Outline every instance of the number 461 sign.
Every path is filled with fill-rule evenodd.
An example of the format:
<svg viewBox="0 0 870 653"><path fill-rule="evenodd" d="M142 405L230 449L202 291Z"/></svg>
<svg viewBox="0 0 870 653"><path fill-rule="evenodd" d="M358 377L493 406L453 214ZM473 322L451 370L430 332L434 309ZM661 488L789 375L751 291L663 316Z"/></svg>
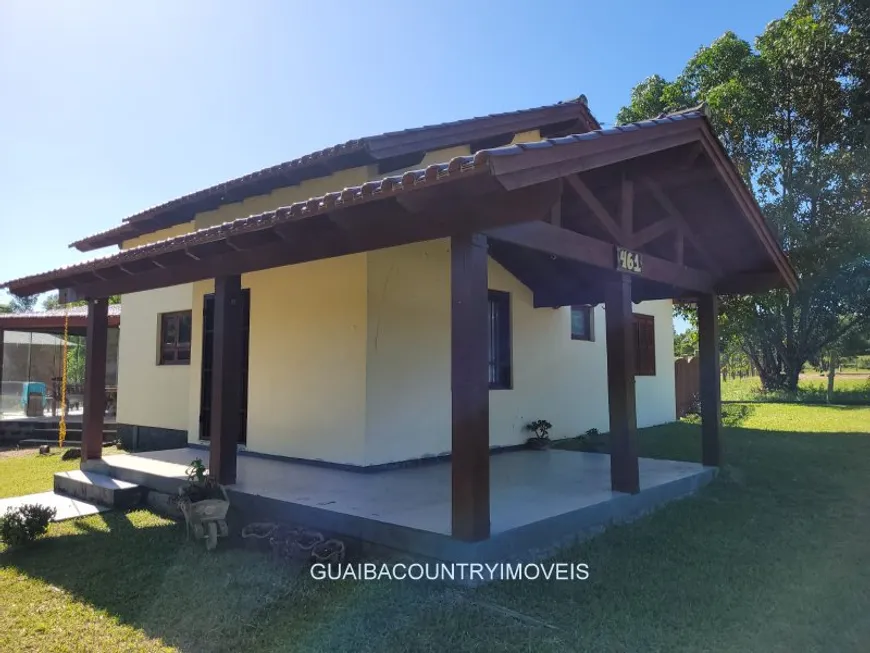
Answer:
<svg viewBox="0 0 870 653"><path fill-rule="evenodd" d="M616 264L617 270L637 274L642 274L642 255L637 252L633 252L624 248L616 247Z"/></svg>

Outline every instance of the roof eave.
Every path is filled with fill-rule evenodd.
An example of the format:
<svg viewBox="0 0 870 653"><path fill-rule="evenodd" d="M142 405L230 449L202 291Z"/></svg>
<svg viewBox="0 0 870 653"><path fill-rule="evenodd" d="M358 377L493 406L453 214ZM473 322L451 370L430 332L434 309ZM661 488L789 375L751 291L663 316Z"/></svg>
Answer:
<svg viewBox="0 0 870 653"><path fill-rule="evenodd" d="M530 120L540 127L553 123L557 116L560 120L576 118L583 121L589 130L601 127L589 110L585 100L577 100L490 116L485 116L436 125L366 137L335 146L189 194L124 219L121 225L75 241L69 246L83 252L92 251L114 245L120 245L123 241L154 231L153 226L137 228L138 224L183 207L188 204L228 191L248 183L252 184L290 169L300 169L311 166L328 164L331 160L361 152L368 152L372 160L391 157L401 153L391 142L399 138L409 138L410 142L405 143L404 150L410 146L439 149L471 140L476 126L499 120L515 123L518 129L531 129ZM451 129L459 131L459 135L441 142L431 133L439 131L443 133ZM556 114L546 121L535 121L535 116L542 116ZM427 133L429 140L436 139L430 148L427 143Z"/></svg>

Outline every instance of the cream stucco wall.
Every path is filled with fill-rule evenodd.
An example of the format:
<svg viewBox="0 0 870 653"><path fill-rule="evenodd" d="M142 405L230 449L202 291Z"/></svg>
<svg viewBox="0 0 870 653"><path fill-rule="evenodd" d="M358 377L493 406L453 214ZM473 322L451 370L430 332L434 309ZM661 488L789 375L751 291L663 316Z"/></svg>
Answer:
<svg viewBox="0 0 870 653"><path fill-rule="evenodd" d="M130 239L123 242L120 247L122 250L142 245L151 243L185 234L194 230L194 222L189 222L159 230Z"/></svg>
<svg viewBox="0 0 870 653"><path fill-rule="evenodd" d="M366 256L360 254L242 275L242 286L250 290L251 303L247 448L257 452L349 464L364 465L365 404ZM190 393L187 423L190 442L198 441L201 370L202 296L213 291L213 282L194 283L194 310Z"/></svg>
<svg viewBox="0 0 870 653"><path fill-rule="evenodd" d="M450 451L450 350L449 241L439 240L369 253L367 368L366 463L373 464L444 453ZM554 424L553 438L576 436L590 428L608 431L605 324L603 307L594 309L595 342L575 341L570 339L570 309L533 309L532 292L491 259L489 263L489 288L511 293L513 389L490 391L490 440L492 447L519 444L527 437L522 425L534 419L546 419ZM674 420L674 397L671 301L638 304L634 311L656 316L657 377L637 377L638 422L640 427Z"/></svg>
<svg viewBox="0 0 870 653"><path fill-rule="evenodd" d="M191 283L156 290L121 295L122 321L119 338L118 363L118 396L117 419L118 423L183 430L187 430L188 392L191 374L188 365L158 365L159 328L160 314L191 309ZM194 229L191 221L123 242L121 250L188 233Z"/></svg>
<svg viewBox="0 0 870 653"><path fill-rule="evenodd" d="M122 315L119 344L118 387L118 404L117 419L118 423L186 430L188 409L187 397L191 374L189 365L158 365L159 323L161 313L191 309L191 285L186 284L157 290L123 295L121 299Z"/></svg>
<svg viewBox="0 0 870 653"><path fill-rule="evenodd" d="M379 173L377 165L368 165L339 171L327 176L307 180L297 185L279 188L267 194L251 197L240 202L224 205L215 210L198 213L194 219L196 230L286 206L331 192L339 191L347 187L360 185L366 182L401 172L393 171L385 174ZM466 155L471 151L467 145L427 152L421 163L407 169L417 169L435 163L448 161L455 156Z"/></svg>
<svg viewBox="0 0 870 653"><path fill-rule="evenodd" d="M242 275L242 284L251 291L251 314L247 446L251 451L357 465L375 464L445 453L450 451L450 347L449 240L440 240ZM525 440L524 423L541 417L554 423L553 437L571 437L591 428L608 430L604 308L594 309L595 342L570 340L570 309L533 309L531 292L492 259L489 264L489 287L511 293L513 388L490 391L491 445L517 445ZM213 281L202 282L124 296L120 349L118 422L187 430L191 443L199 440L201 340L203 295L213 291ZM193 221L125 242L127 248L273 209L378 177L376 166L363 166L197 214ZM671 302L639 304L635 311L656 316L657 377L637 377L638 424L644 426L674 420L674 395ZM192 309L192 353L190 366L157 366L159 313ZM419 167L471 152L467 145L428 153ZM540 139L538 131L516 134L514 143Z"/></svg>

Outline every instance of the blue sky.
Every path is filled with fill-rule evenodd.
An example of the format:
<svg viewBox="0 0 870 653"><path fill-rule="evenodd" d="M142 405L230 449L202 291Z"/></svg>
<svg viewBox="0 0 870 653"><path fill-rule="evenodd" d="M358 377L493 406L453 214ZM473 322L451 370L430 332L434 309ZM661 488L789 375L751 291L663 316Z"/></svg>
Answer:
<svg viewBox="0 0 870 653"><path fill-rule="evenodd" d="M626 2L615 5L600 2L443 0L434 3L389 1L293 2L289 0L151 0L137 3L102 0L2 0L0 7L0 279L5 280L90 258L66 247L72 240L117 225L124 217L178 196L352 138L397 129L546 104L586 94L592 110L601 122L610 123L636 83L654 72L673 78L696 49L729 29L751 39L788 8L791 2L747 0Z"/></svg>

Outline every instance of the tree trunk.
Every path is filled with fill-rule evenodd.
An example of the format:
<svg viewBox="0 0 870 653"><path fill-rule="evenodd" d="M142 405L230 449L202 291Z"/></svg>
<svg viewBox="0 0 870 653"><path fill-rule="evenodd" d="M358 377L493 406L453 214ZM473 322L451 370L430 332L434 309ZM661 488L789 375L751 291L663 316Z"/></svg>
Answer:
<svg viewBox="0 0 870 653"><path fill-rule="evenodd" d="M783 389L790 393L796 393L798 389L800 373L805 361L796 360L797 357L790 351L789 356L785 363L785 369Z"/></svg>
<svg viewBox="0 0 870 653"><path fill-rule="evenodd" d="M827 392L827 402L828 404L832 403L836 370L838 362L838 357L836 353L832 352L829 358Z"/></svg>

